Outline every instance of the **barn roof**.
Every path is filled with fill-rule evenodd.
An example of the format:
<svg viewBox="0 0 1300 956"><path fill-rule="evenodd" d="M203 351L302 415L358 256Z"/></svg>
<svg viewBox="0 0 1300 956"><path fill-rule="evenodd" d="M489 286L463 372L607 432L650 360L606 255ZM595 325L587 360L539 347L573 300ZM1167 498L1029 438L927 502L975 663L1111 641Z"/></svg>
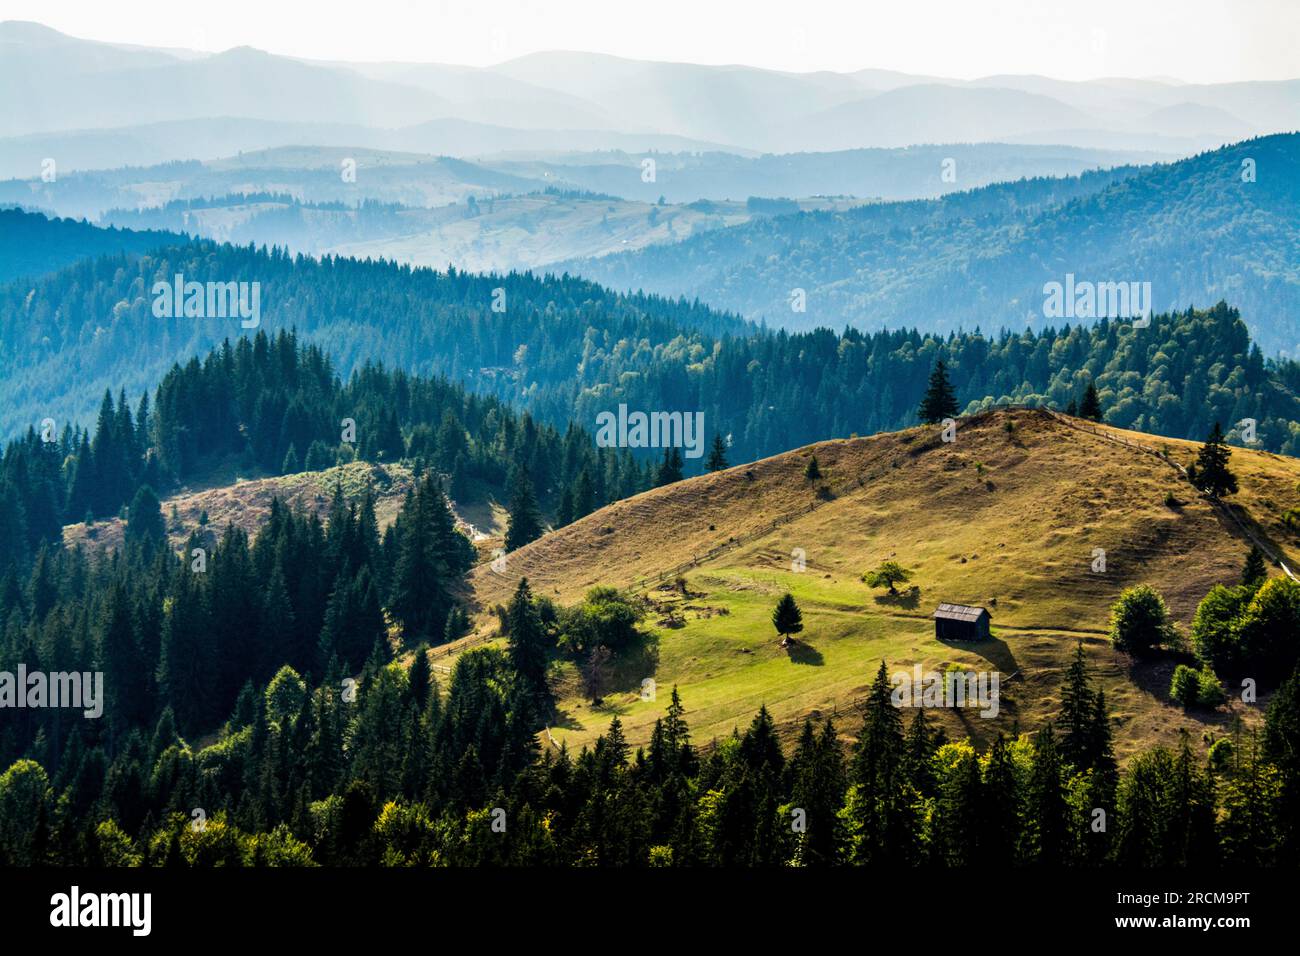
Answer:
<svg viewBox="0 0 1300 956"><path fill-rule="evenodd" d="M988 615L987 610L981 607L977 607L945 603L941 603L934 613L932 617L965 622L975 622L983 615Z"/></svg>

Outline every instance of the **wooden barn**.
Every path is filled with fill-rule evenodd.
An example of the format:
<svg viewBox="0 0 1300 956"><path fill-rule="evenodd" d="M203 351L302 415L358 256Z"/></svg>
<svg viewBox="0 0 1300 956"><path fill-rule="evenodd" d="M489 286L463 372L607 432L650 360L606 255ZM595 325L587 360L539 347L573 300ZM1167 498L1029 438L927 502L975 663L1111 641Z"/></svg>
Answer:
<svg viewBox="0 0 1300 956"><path fill-rule="evenodd" d="M935 637L940 640L977 641L990 639L990 614L985 608L945 603L941 603L933 615L935 622Z"/></svg>

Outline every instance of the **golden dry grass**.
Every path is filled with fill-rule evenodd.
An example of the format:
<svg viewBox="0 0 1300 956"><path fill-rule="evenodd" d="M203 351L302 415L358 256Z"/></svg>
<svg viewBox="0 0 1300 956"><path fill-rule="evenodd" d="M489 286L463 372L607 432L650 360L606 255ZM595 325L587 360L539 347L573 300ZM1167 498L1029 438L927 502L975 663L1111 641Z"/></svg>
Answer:
<svg viewBox="0 0 1300 956"><path fill-rule="evenodd" d="M1034 727L1055 714L1062 669L1082 639L1116 717L1117 746L1125 754L1156 741L1173 743L1180 729L1221 731L1232 714L1190 715L1166 703L1172 662L1134 665L1105 641L1109 607L1124 587L1149 582L1164 595L1176 620L1186 629L1199 599L1216 583L1236 581L1249 545L1236 526L1192 489L1169 462L1030 410L1000 410L961 420L955 443L942 443L935 427L824 443L653 491L613 505L510 554L504 575L480 565L469 582L480 611L505 602L520 576L527 576L536 592L570 604L597 582L628 588L651 600L660 655L651 675L661 690L679 685L699 738L728 733L765 703L789 734L807 715L848 714L840 729L857 731L853 708L882 658L894 669L914 664L992 668L1017 677L1005 687L1003 714L987 722L949 711L940 716L950 733L986 738L992 731ZM1296 503L1300 461L1238 448L1232 460L1242 486L1235 508L1295 567L1296 537L1281 524L1280 513ZM641 702L636 681L593 708L582 699L572 665L561 669L559 739L587 743L619 713L633 742L644 741L664 702ZM993 614L995 641L964 646L936 641L929 615L941 600L986 606ZM795 592L807 625L797 654L779 649L767 615L785 590ZM860 573L891 557L912 571L915 595L890 601L860 583ZM1196 444L1127 433L1127 437L1183 463L1194 459ZM802 474L809 454L817 455L825 480L809 484ZM472 646L495 627L491 616L481 612ZM1092 571L1096 548L1106 550L1106 573ZM806 553L806 570L791 570L794 549ZM690 597L675 594L670 582L684 576Z"/></svg>

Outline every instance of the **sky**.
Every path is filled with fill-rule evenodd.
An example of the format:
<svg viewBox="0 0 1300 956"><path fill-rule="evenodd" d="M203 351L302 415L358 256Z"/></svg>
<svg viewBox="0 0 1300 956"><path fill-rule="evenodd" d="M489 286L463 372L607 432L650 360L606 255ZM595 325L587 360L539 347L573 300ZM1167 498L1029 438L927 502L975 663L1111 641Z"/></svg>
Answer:
<svg viewBox="0 0 1300 956"><path fill-rule="evenodd" d="M0 0L0 19L33 20L72 35L115 42L217 51L244 44L279 54L326 60L435 62L482 66L543 50L582 50L635 58L707 63L737 63L790 71L883 69L967 79L998 73L1037 74L1075 80L1104 76L1169 77L1197 83L1292 78L1300 75L1300 0L780 0L299 0Z"/></svg>

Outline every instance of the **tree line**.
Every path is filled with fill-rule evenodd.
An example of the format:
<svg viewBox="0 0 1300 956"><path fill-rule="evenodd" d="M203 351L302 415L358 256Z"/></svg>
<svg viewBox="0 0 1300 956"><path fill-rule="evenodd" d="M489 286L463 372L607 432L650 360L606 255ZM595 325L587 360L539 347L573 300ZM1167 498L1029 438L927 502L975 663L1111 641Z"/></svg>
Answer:
<svg viewBox="0 0 1300 956"><path fill-rule="evenodd" d="M1236 312L1226 304L1153 316L1145 329L1122 320L1014 331L937 334L911 330L773 332L692 302L644 296L623 296L571 276L473 275L343 259L294 257L282 252L195 242L140 256L117 256L85 261L37 281L0 287L0 358L12 372L0 386L0 427L14 434L49 416L61 421L92 413L84 383L136 393L157 381L174 362L185 363L240 331L221 320L152 317L149 291L155 281L182 273L192 281L260 281L263 330L297 331L304 341L327 344L345 379L368 362L446 379L529 411L542 423L593 427L598 414L626 403L633 411L702 411L708 432L728 436L736 463L831 438L893 430L913 424L934 363L945 362L960 408L968 413L1001 401L1066 408L1094 385L1102 418L1112 425L1180 438L1201 438L1217 420L1238 440L1241 421L1255 419L1258 447L1291 454L1300 449L1300 365L1287 359L1265 359Z"/></svg>

